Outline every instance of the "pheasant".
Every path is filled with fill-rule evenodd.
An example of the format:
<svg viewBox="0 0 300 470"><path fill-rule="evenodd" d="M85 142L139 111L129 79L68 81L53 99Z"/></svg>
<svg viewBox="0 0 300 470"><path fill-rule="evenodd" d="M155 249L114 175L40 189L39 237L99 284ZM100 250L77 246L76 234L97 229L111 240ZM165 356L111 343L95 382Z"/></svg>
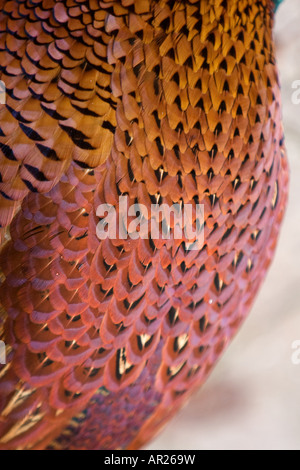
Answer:
<svg viewBox="0 0 300 470"><path fill-rule="evenodd" d="M149 441L203 383L245 319L272 260L287 201L288 169L281 118L280 90L272 33L275 9L280 2L271 0L0 0L0 78L6 87L6 103L0 106L0 226L1 234L0 339L6 346L6 363L0 366L0 449L137 449ZM128 206L138 203L149 209L154 204L203 206L203 245L197 249L188 249L186 239L174 237L175 224L169 222L169 238L136 237L98 237L97 228L103 219L96 210L105 203L120 215L120 196L126 197Z"/></svg>

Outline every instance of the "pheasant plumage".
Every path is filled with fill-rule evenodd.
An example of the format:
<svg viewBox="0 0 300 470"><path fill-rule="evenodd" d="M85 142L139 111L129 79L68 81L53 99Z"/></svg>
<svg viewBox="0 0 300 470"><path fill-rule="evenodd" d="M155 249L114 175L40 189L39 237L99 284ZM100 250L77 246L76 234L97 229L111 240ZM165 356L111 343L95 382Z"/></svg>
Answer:
<svg viewBox="0 0 300 470"><path fill-rule="evenodd" d="M0 79L6 84L6 105L0 105L0 226L2 240L0 301L1 305L0 334L7 347L7 364L0 367L0 449L97 449L136 448L148 441L202 383L247 315L272 259L287 199L288 171L281 120L280 94L272 34L275 3L271 0L87 0L0 0ZM119 196L128 195L130 205L138 202L150 208L151 204L204 204L204 246L199 250L187 250L182 239L99 239L96 234L98 205L107 203L119 210Z"/></svg>

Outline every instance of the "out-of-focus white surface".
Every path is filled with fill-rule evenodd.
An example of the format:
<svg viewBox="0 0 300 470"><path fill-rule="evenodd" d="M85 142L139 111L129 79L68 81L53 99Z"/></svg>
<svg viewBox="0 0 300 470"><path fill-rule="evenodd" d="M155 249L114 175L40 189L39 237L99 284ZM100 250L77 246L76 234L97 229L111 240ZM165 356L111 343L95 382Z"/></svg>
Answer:
<svg viewBox="0 0 300 470"><path fill-rule="evenodd" d="M300 340L300 141L300 105L292 104L292 83L296 80L300 80L300 0L285 0L277 12L275 33L277 46L277 58L281 78L284 121L291 176L289 205L274 262L247 321L213 372L209 380L182 411L172 420L156 440L149 445L149 449L300 449L300 365L293 365L291 361L293 340Z"/></svg>

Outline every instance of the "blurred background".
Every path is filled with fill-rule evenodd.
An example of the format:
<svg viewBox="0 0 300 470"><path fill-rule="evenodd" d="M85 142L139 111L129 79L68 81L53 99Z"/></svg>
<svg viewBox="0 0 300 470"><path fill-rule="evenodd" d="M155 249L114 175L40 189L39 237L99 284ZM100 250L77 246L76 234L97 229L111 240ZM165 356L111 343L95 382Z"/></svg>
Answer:
<svg viewBox="0 0 300 470"><path fill-rule="evenodd" d="M265 449L300 450L300 365L293 364L291 358L294 351L292 347L293 342L300 339L300 271L299 267L300 251L300 104L292 104L293 82L300 79L300 0L284 0L276 15L275 35L277 47L277 57L282 87L283 114L291 177L289 203L276 255L268 275L248 319L206 383L183 410L169 424L147 449L201 449L206 450Z"/></svg>

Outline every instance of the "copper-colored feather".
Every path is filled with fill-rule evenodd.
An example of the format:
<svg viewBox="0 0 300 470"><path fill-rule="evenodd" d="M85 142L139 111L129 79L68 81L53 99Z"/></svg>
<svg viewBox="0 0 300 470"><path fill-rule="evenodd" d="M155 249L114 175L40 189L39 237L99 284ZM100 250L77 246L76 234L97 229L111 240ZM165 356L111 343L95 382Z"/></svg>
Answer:
<svg viewBox="0 0 300 470"><path fill-rule="evenodd" d="M2 320L1 337L8 347L6 365L0 367L0 449L85 448L136 448L148 441L204 381L245 318L272 259L287 198L288 172L281 121L280 95L272 35L274 3L270 0L186 1L150 0L56 1L2 0L0 18L0 77L7 87L6 106L0 104L0 224L3 240L0 261L3 280L0 290ZM97 207L102 203L112 204L119 215L119 195L128 195L130 205L138 202L150 209L152 203L204 204L204 245L200 251L186 251L183 240L121 239L97 239Z"/></svg>

